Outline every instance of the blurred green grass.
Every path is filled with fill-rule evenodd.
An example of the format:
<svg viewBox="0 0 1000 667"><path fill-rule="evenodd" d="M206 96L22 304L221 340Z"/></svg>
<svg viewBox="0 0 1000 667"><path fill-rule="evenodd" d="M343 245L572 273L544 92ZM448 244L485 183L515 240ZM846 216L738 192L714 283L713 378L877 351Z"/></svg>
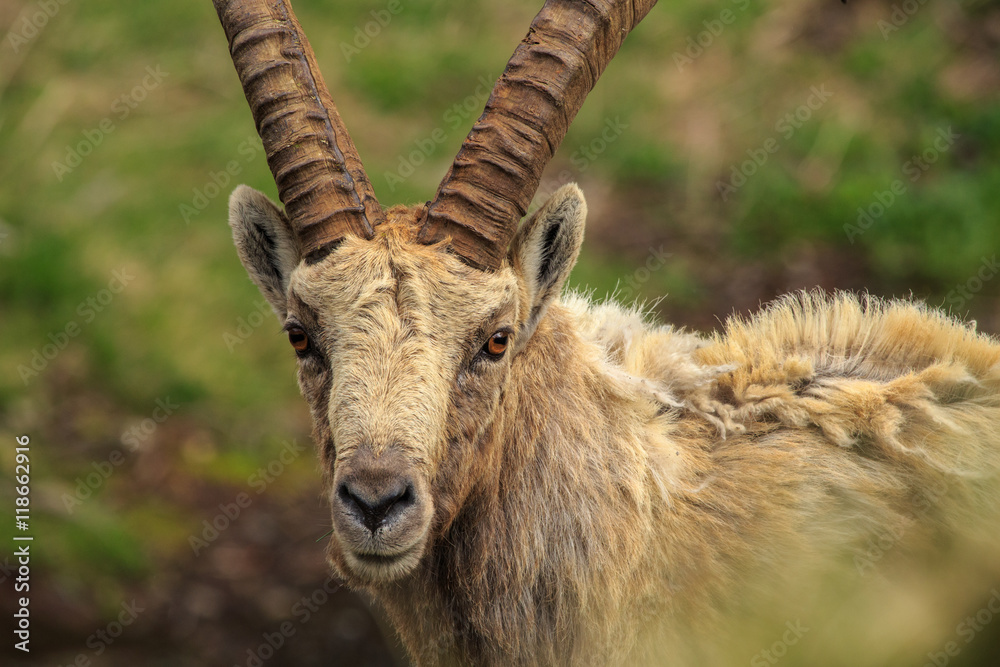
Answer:
<svg viewBox="0 0 1000 667"><path fill-rule="evenodd" d="M167 452L171 470L200 487L238 488L254 468L273 457L283 437L308 441L308 415L295 386L292 358L270 313L238 345L225 342L259 309L259 297L237 261L225 222L227 193L241 181L277 197L211 4L203 1L122 4L97 0L68 3L16 52L10 40L37 5L13 2L0 11L0 209L0 442L31 432L40 487L35 519L48 544L42 563L84 602L108 597L96 591L113 581L141 586L152 570L185 555L187 535L204 517L173 495L159 502L144 498L130 470L152 451ZM955 306L946 298L1000 248L1000 69L1000 2L926 4L899 29L884 36L878 23L889 18L893 3L687 1L659 5L627 42L587 101L542 181L547 192L567 178L582 183L591 207L587 244L571 282L600 296L620 288L661 244L672 256L667 268L654 272L626 296L648 300L669 293L657 308L671 322L704 327L788 289L819 285L925 298L934 305ZM431 196L481 107L456 111L485 79L494 81L540 4L411 0L361 48L358 33L386 3L352 0L335 3L300 0L294 4L383 205L424 201ZM60 500L90 464L122 445L123 434L165 396L182 406L139 451L71 517ZM943 129L952 126L961 137L853 244L845 229ZM725 202L717 186L768 137L782 137L775 124L823 84L834 94ZM1000 281L993 281L953 310L1000 332ZM319 487L312 457L301 457L270 491L278 495ZM22 381L22 369L73 321L81 329L44 369ZM728 8L736 18L681 68L675 58ZM386 178L437 130L444 136L402 184ZM85 307L122 269L135 277L90 321ZM60 176L54 167L82 142L94 144L79 166ZM609 120L628 126L611 141L598 141ZM149 67L168 73L157 85L142 89ZM240 172L217 187L230 161ZM131 108L121 100L137 91L144 97Z"/></svg>

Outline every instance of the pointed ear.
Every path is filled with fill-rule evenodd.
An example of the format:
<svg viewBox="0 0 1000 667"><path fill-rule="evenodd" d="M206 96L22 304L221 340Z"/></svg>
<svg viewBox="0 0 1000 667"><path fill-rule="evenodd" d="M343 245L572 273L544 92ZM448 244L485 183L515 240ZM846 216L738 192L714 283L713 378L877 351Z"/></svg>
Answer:
<svg viewBox="0 0 1000 667"><path fill-rule="evenodd" d="M238 254L251 279L257 286L282 321L287 314L287 290L290 273L299 264L300 256L295 236L285 215L265 194L241 184L233 192L229 200L229 220Z"/></svg>
<svg viewBox="0 0 1000 667"><path fill-rule="evenodd" d="M509 256L512 266L522 277L527 288L530 309L528 317L517 336L517 348L521 347L531 336L552 301L557 298L565 281L576 262L583 239L587 208L582 192L576 184L567 184L554 193L544 205L519 229L512 242Z"/></svg>

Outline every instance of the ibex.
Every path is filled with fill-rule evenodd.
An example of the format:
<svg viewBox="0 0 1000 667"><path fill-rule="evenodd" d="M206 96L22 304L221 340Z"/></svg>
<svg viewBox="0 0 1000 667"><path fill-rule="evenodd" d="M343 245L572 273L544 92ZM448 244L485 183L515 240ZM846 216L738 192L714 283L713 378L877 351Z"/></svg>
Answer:
<svg viewBox="0 0 1000 667"><path fill-rule="evenodd" d="M560 294L582 243L586 205L576 185L564 186L520 226L546 166L599 74L656 0L548 0L532 23L430 203L382 209L325 85L302 30L286 1L214 0L284 208L242 185L230 199L230 223L241 261L282 322L298 361L299 386L309 404L334 525L327 556L338 575L383 606L417 666L712 664L726 615L744 610L762 587L791 592L808 575L825 576L822 564L848 562L873 535L894 535L907 548L939 538L995 539L1000 463L1000 344L932 308L909 302L804 293L780 299L750 319L731 318L719 334L698 335L652 324L640 310Z"/></svg>

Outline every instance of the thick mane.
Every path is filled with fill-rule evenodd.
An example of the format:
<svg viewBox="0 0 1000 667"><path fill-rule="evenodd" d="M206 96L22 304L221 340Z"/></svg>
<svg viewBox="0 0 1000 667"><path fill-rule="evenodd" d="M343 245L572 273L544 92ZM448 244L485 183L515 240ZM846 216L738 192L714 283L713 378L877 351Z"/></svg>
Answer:
<svg viewBox="0 0 1000 667"><path fill-rule="evenodd" d="M763 423L819 432L831 444L864 457L896 462L912 473L911 484L944 483L964 513L998 513L997 479L1000 474L1000 346L995 338L975 331L975 323L962 323L925 304L840 293L831 296L817 291L785 295L749 318L731 317L720 331L705 337L666 326L653 326L640 310L624 308L612 302L591 306L583 296L571 295L563 301L574 316L581 335L604 351L607 373L671 409L682 419L698 417L714 425L722 439L744 433Z"/></svg>
<svg viewBox="0 0 1000 667"><path fill-rule="evenodd" d="M668 527L663 560L671 564L672 580L686 583L670 597L683 617L712 621L740 582L763 582L778 591L775 571L801 586L811 568L823 569L846 553L854 578L874 567L862 544L873 535L891 534L912 546L963 535L995 554L1000 508L1000 344L936 309L906 301L805 292L783 297L750 318L730 317L721 331L705 336L651 323L641 310L569 295L562 301L581 337L599 351L601 371L641 402L658 404L658 417L649 421L648 458L669 507L664 519ZM767 599L768 591L746 592L746 599ZM701 564L716 563L712 576Z"/></svg>
<svg viewBox="0 0 1000 667"><path fill-rule="evenodd" d="M833 443L847 448L867 438L898 448L911 440L913 423L930 418L938 430L960 432L980 425L977 434L1000 439L1000 345L997 340L924 304L840 293L830 297L818 291L783 296L750 318L730 317L723 331L705 336L651 323L639 308L625 308L611 301L595 305L577 293L564 299L582 337L604 350L609 375L634 383L667 405L685 407L709 419L723 433L744 431L747 421L776 418L788 426L818 426ZM984 470L965 453L966 472ZM960 460L954 460L944 468L957 473ZM974 419L981 408L984 424Z"/></svg>
<svg viewBox="0 0 1000 667"><path fill-rule="evenodd" d="M1000 381L1000 349L995 338L976 332L974 323L962 323L925 304L901 300L886 301L873 297L840 293L829 297L818 291L785 295L749 319L730 318L723 334L716 334L711 340L718 354L755 368L743 379L744 383L767 383L771 376L789 376L780 368L789 366L789 359L801 358L811 364L818 375L860 378L885 382L910 373L941 366L962 367L971 383ZM713 353L706 350L705 361L711 363ZM801 370L791 369L793 376Z"/></svg>

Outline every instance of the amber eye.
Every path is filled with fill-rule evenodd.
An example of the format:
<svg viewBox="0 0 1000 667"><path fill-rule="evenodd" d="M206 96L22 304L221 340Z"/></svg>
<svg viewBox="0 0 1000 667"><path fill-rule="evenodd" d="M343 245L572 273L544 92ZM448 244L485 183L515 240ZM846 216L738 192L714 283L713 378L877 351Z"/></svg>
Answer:
<svg viewBox="0 0 1000 667"><path fill-rule="evenodd" d="M289 341L293 347L298 352L303 352L309 347L309 340L307 335L304 330L298 327L293 327L288 330L288 335Z"/></svg>
<svg viewBox="0 0 1000 667"><path fill-rule="evenodd" d="M497 332L492 335L484 346L484 350L489 354L496 357L502 356L506 350L509 343L509 335L505 332Z"/></svg>

